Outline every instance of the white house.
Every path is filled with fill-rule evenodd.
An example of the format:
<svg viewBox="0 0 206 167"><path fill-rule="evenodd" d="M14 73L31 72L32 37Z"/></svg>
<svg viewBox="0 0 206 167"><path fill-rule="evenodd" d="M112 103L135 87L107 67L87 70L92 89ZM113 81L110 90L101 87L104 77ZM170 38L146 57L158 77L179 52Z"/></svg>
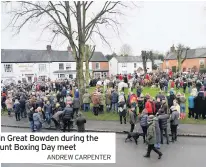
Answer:
<svg viewBox="0 0 206 167"><path fill-rule="evenodd" d="M39 50L5 49L1 49L1 78L3 81L7 79L12 79L16 81L24 78L28 81L32 81L33 82L35 78L41 78L55 80L59 78L72 78L70 79L76 78L76 63L70 49L68 47L68 51L58 51L52 50L50 45L48 45L46 50ZM106 61L104 55L100 52L95 52L89 63L89 69L91 74L93 72L92 65L93 64ZM85 70L85 62L83 67ZM94 71L95 74L95 68Z"/></svg>
<svg viewBox="0 0 206 167"><path fill-rule="evenodd" d="M139 56L115 56L117 57L113 57L109 62L109 67L110 75L123 74L125 74L134 73L137 69L142 68L143 70L143 65L142 58ZM152 63L151 61L147 61L147 66L148 72L151 72L152 70Z"/></svg>

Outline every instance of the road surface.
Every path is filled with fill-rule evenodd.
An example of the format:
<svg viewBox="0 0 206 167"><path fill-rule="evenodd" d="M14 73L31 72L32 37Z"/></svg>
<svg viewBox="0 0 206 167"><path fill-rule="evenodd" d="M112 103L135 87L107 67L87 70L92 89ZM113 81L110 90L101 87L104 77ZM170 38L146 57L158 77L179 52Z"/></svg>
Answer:
<svg viewBox="0 0 206 167"><path fill-rule="evenodd" d="M124 140L126 136L124 135L117 135L116 144L116 164L39 164L38 163L38 167L101 167L105 166L110 167L124 167L128 166L132 167L135 166L139 166L165 167L163 166L172 167L177 166L193 167L197 166L198 167L204 166L205 162L206 138L178 138L178 141L169 145L164 144L161 148L163 155L162 159L158 161L158 157L153 151L150 159L146 159L142 156L146 153L146 145L144 145L142 139L139 139L139 144L136 146L134 142L129 142L125 143ZM36 167L37 164L2 164L2 167ZM25 129L5 128L2 127L2 132L29 132L29 129ZM106 142L105 145L106 147ZM12 162L12 157L11 160Z"/></svg>

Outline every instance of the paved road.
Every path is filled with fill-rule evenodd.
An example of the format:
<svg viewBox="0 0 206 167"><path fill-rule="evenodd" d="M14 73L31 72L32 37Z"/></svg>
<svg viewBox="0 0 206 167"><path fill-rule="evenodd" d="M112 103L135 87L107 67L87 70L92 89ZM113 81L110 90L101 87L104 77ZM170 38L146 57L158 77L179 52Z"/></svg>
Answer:
<svg viewBox="0 0 206 167"><path fill-rule="evenodd" d="M170 145L164 145L160 148L164 155L161 160L157 160L158 157L153 151L150 159L143 158L144 153L145 155L146 145L142 144L142 139L139 139L139 145L135 146L134 142L124 143L125 135L117 135L116 143L117 143L116 147L116 151L117 155L116 164L39 164L38 163L38 167L93 167L101 167L105 166L110 167L116 167L137 166L144 166L163 167L165 166L170 167L179 166L192 167L196 166L201 167L199 166L204 166L205 162L206 138L178 138L178 140L175 144L171 143ZM2 167L36 167L37 164L2 164ZM2 128L2 132L22 132L29 131L28 129Z"/></svg>
<svg viewBox="0 0 206 167"><path fill-rule="evenodd" d="M86 127L87 130L93 130L118 131L127 131L130 129L130 125L128 122L125 126L125 124L120 124L119 121L101 121L87 120ZM178 133L179 134L193 134L206 135L206 125L192 124L182 124L179 126ZM1 119L1 124L3 125L12 126L29 127L29 124L28 119L23 119L20 121L15 121L14 117L2 116ZM141 129L138 122L136 129L140 131L141 131ZM168 131L170 134L169 124L168 126Z"/></svg>

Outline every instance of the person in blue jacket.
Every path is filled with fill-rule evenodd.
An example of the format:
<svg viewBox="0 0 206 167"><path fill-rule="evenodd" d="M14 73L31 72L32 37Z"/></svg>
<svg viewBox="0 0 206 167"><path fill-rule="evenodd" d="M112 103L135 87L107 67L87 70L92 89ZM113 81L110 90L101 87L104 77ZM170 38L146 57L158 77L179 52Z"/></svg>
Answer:
<svg viewBox="0 0 206 167"><path fill-rule="evenodd" d="M74 97L77 98L79 98L79 90L77 88L74 93Z"/></svg>
<svg viewBox="0 0 206 167"><path fill-rule="evenodd" d="M194 101L195 96L194 98L193 94L192 94L188 97L188 101L189 113L188 117L190 118L193 117L194 119L194 112L195 114L194 110L195 106Z"/></svg>

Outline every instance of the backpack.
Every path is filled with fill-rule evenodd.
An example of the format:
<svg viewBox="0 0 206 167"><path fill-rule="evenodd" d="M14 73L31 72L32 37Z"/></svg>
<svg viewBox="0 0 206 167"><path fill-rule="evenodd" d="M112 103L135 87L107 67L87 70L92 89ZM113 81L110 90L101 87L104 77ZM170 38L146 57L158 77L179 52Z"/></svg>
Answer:
<svg viewBox="0 0 206 167"><path fill-rule="evenodd" d="M136 107L137 103L137 96L135 94L131 94L133 95L130 95L129 100L129 104L131 105L135 105Z"/></svg>
<svg viewBox="0 0 206 167"><path fill-rule="evenodd" d="M93 94L92 98L92 102L95 106L96 105L100 104L100 99L98 95L99 94L94 93L96 94Z"/></svg>

